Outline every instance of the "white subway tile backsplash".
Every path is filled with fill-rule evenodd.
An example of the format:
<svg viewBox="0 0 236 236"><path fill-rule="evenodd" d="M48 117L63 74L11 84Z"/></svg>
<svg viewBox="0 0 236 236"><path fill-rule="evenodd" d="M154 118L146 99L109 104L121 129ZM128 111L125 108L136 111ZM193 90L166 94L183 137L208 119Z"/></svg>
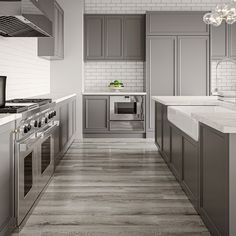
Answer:
<svg viewBox="0 0 236 236"><path fill-rule="evenodd" d="M111 81L116 80L121 80L124 84L126 90L133 91L143 91L144 75L144 64L139 62L111 62L105 61L107 62L103 62L97 61L99 62L85 62L85 91L109 91L108 85L109 85Z"/></svg>
<svg viewBox="0 0 236 236"><path fill-rule="evenodd" d="M41 58L37 57L37 38L8 38L0 37L0 75L3 75L7 76L7 98L9 99L17 97L28 97L35 96L48 93L50 92L50 62Z"/></svg>

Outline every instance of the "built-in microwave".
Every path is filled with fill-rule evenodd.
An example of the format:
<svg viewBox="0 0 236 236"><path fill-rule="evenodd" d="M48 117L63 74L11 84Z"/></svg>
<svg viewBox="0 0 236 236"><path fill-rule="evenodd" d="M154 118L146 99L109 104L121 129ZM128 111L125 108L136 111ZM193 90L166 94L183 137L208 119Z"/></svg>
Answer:
<svg viewBox="0 0 236 236"><path fill-rule="evenodd" d="M145 124L144 119L145 112L144 108L145 100L144 96L139 95L137 96L111 96L110 99L110 130L113 131L118 131L116 132L124 131L128 132L133 131L144 132L145 128Z"/></svg>
<svg viewBox="0 0 236 236"><path fill-rule="evenodd" d="M144 120L144 100L143 96L111 96L110 99L110 120L113 121L121 121L119 120L126 121L124 120L133 121L140 121Z"/></svg>

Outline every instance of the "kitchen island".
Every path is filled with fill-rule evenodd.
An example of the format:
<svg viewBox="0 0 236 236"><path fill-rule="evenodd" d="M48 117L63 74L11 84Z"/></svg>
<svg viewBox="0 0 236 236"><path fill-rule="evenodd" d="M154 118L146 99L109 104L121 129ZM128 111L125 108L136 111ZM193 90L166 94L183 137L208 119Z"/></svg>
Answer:
<svg viewBox="0 0 236 236"><path fill-rule="evenodd" d="M178 180L194 206L213 235L228 235L232 236L236 234L236 228L233 221L236 217L236 186L234 182L236 175L234 170L236 166L236 149L235 145L236 141L236 106L233 104L228 104L217 100L216 97L153 97L155 104L155 122L156 126L155 133L155 140L161 154L171 170Z"/></svg>

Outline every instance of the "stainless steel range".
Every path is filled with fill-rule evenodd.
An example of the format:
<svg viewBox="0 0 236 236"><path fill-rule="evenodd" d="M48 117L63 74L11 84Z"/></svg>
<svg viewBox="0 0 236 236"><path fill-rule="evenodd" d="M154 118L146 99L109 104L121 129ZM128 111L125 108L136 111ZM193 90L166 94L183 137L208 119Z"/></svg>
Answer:
<svg viewBox="0 0 236 236"><path fill-rule="evenodd" d="M54 151L54 133L59 125L59 122L55 120L56 113L55 110L55 104L49 99L17 99L13 100L7 101L6 106L2 108L4 112L8 109L8 113L15 113L20 112L22 115L22 119L18 120L16 125L14 149L15 157L15 215L18 228L21 228L27 218L27 216L37 201L37 200L53 174L54 166L53 149Z"/></svg>

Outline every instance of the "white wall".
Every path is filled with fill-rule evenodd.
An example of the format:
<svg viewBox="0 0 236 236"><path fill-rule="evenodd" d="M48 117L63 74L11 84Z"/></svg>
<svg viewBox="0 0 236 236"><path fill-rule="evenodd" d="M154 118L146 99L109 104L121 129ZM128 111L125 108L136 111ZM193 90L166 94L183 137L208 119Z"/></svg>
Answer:
<svg viewBox="0 0 236 236"><path fill-rule="evenodd" d="M37 38L10 38L0 37L0 75L4 75L7 76L7 99L19 97L30 97L43 94L46 94L50 92L50 62L46 60L42 59L37 56Z"/></svg>
<svg viewBox="0 0 236 236"><path fill-rule="evenodd" d="M51 64L51 93L77 93L77 138L82 138L82 96L83 70L83 20L84 4L82 0L57 0L58 2L64 10L65 22L64 21L65 27L65 59L60 61L53 61Z"/></svg>

